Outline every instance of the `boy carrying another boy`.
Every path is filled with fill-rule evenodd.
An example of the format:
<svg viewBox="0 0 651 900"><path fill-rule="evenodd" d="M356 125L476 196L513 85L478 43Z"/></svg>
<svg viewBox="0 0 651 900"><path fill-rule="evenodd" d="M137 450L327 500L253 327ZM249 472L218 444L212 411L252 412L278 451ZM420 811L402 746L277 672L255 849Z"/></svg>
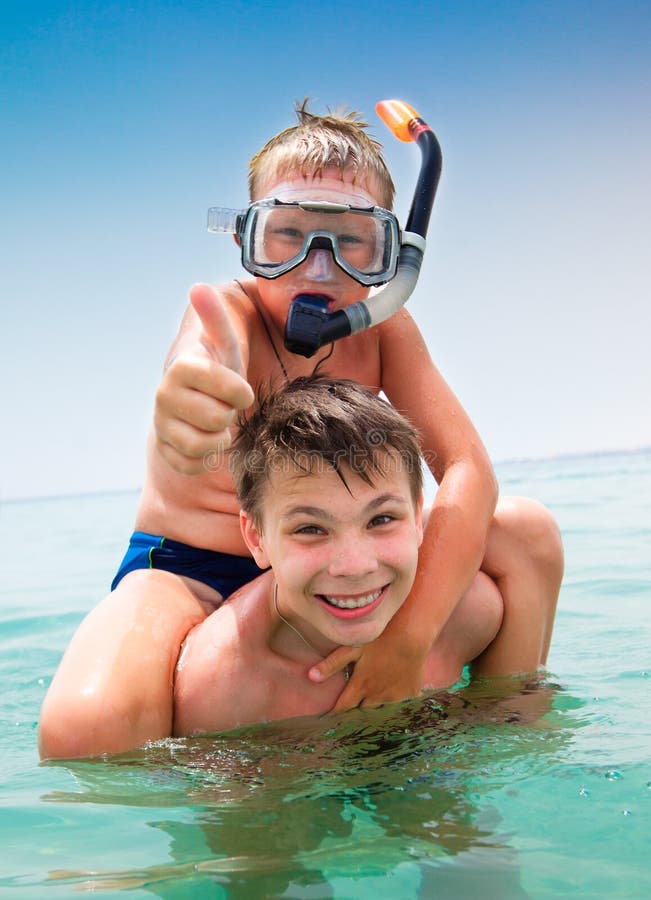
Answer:
<svg viewBox="0 0 651 900"><path fill-rule="evenodd" d="M332 709L346 683L347 668L326 681L312 682L305 677L308 669L340 647L362 647L378 639L405 601L415 577L423 531L422 475L417 431L386 402L353 382L301 377L265 400L241 428L233 445L232 466L241 507L240 520L244 541L260 568L272 568L241 589L189 633L182 650L175 679L174 735L222 731L258 722L325 713ZM421 688L448 686L459 680L464 664L474 660L473 673L481 674L481 654L497 634L502 618L502 599L495 587L468 593L457 606L425 658ZM469 624L476 644L468 645ZM541 622L530 622L531 629L540 629Z"/></svg>
<svg viewBox="0 0 651 900"><path fill-rule="evenodd" d="M354 660L354 672L335 703L336 708L404 699L421 691L428 654L470 586L492 594L496 584L503 602L502 627L481 661L486 675L533 671L546 660L562 573L562 548L555 522L539 504L522 499L497 500L497 488L490 462L474 427L433 363L414 320L404 309L379 325L326 347L315 362L285 351L283 337L289 304L299 295L325 296L332 311L368 297L368 259L359 254L366 244L369 215L353 214L345 229L335 234L332 215L309 221L308 229L332 233L331 245L298 249L294 264L268 278L264 272L276 241L304 244L301 224L290 221L277 228L250 230L244 238L243 263L256 277L214 288L195 285L157 394L146 477L131 545L113 585L114 591L88 615L71 642L44 702L40 738L43 755L74 756L120 751L172 733L173 681L179 649L188 632L235 590L260 574L239 529L239 507L227 458L238 412L254 405L254 391L270 381L276 385L313 372L349 379L385 396L419 430L425 457L439 486L425 529L416 576L408 598L378 638L360 649L343 646L304 675L307 687L331 679L342 687L342 671ZM309 201L327 201L359 211L381 207L376 219L392 208L394 188L378 147L355 116L315 116L300 108L299 124L274 137L250 163L251 217L263 217L273 205L292 211ZM469 649L478 644L471 624L466 635Z"/></svg>

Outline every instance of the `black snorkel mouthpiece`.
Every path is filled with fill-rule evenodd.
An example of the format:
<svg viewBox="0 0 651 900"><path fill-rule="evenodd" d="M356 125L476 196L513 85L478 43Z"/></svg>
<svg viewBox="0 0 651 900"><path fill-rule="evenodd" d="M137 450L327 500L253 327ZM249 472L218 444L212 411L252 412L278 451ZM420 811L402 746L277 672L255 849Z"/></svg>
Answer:
<svg viewBox="0 0 651 900"><path fill-rule="evenodd" d="M284 346L291 352L309 358L315 354L319 348L351 333L349 320L341 310L332 314L328 313L328 298L321 295L303 294L297 296L290 305L285 332Z"/></svg>
<svg viewBox="0 0 651 900"><path fill-rule="evenodd" d="M396 275L379 293L365 301L360 301L334 313L328 313L328 297L310 294L299 295L291 302L286 325L284 344L289 351L310 358L320 347L384 321L400 309L414 290L418 278L426 244L425 240L442 166L442 153L435 134L414 109L402 101L388 100L377 103L376 110L381 118L399 140L417 143L421 152L421 166L406 226L402 235Z"/></svg>

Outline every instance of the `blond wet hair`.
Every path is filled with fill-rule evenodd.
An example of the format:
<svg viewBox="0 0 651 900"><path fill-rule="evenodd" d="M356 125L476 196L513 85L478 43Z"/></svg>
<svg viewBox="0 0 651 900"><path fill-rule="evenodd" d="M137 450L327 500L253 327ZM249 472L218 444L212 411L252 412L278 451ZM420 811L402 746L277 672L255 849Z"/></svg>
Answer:
<svg viewBox="0 0 651 900"><path fill-rule="evenodd" d="M395 189L391 176L382 155L382 145L367 133L368 124L357 111L329 111L324 116L313 113L307 109L309 99L294 104L298 122L271 138L249 163L249 191L251 200L260 199L267 183L299 172L304 177L317 177L332 169L339 170L343 178L344 172L352 174L353 180L364 181L379 190L378 199L380 205L389 210L393 208Z"/></svg>

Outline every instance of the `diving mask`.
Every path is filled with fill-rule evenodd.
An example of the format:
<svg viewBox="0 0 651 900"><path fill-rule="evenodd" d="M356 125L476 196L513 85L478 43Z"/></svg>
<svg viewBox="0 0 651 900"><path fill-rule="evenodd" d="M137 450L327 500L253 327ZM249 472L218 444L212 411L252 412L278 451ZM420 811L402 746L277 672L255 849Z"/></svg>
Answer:
<svg viewBox="0 0 651 900"><path fill-rule="evenodd" d="M294 201L288 202L273 198L253 202L245 211L211 207L208 213L208 231L234 233L240 241L243 267L251 274L271 279L281 276L304 262L311 250L322 249L330 251L337 265L358 283L366 286L379 285L392 279L396 273L401 237L397 219L390 211L377 206L361 207L321 200Z"/></svg>

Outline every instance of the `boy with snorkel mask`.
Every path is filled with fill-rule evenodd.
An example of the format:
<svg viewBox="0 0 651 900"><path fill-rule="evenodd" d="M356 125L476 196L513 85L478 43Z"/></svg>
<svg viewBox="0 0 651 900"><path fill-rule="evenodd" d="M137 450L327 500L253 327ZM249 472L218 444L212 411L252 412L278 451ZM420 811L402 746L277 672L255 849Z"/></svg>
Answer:
<svg viewBox="0 0 651 900"><path fill-rule="evenodd" d="M271 139L250 163L250 209L235 217L234 229L250 279L215 287L195 285L157 393L146 476L132 541L109 596L90 613L74 637L46 698L41 725L41 747L43 755L72 756L117 752L172 733L174 671L180 647L188 632L235 590L260 574L239 531L239 508L227 459L238 413L254 404L257 387L318 372L346 378L384 394L419 430L426 460L439 486L424 533L415 581L406 601L377 640L360 648L340 648L304 676L317 685L355 663L352 675L338 699L337 708L399 700L419 693L426 656L453 612L475 580L500 593L504 607L501 630L482 659L482 672L488 676L533 671L546 661L563 566L559 532L549 513L537 503L519 498L499 500L491 463L470 420L434 365L416 324L403 308L371 328L351 329L349 337L313 350L313 359L285 347L287 314L294 303L302 304L299 326L314 317L323 329L367 303L372 286L390 278L395 254L395 222L391 216L394 188L379 147L356 116L313 116L304 106L297 110L299 123ZM213 226L227 231L222 213L213 215ZM467 618L468 642L474 644L472 615Z"/></svg>

